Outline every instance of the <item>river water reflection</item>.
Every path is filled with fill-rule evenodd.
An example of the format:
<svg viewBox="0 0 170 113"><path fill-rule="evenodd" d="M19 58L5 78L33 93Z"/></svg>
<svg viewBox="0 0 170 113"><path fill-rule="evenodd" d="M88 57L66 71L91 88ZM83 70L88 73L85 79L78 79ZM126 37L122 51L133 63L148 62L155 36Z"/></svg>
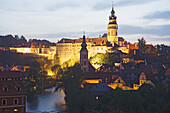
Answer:
<svg viewBox="0 0 170 113"><path fill-rule="evenodd" d="M45 90L47 91L51 91L49 94L49 92L44 94L38 95L31 100L31 102L27 102L26 105L26 112L29 113L57 113L61 111L66 110L66 107L64 99L65 95L63 91L59 92L61 91L54 92L55 88L54 86L53 88Z"/></svg>

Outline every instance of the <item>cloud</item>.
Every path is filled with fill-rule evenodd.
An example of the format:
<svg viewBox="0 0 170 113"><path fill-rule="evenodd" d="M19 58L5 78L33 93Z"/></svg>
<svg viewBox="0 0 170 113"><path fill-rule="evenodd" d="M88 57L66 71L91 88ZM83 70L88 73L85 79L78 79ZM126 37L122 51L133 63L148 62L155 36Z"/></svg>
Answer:
<svg viewBox="0 0 170 113"><path fill-rule="evenodd" d="M117 1L116 6L123 6L136 5L146 4L151 2L155 2L155 0L122 0L118 2Z"/></svg>
<svg viewBox="0 0 170 113"><path fill-rule="evenodd" d="M114 3L115 6L117 7L122 6L137 5L145 4L156 1L154 0L119 0L119 1ZM102 2L95 4L92 8L92 9L97 10L104 10L112 7L110 6L112 5L111 2L107 2L104 0L102 0Z"/></svg>
<svg viewBox="0 0 170 113"><path fill-rule="evenodd" d="M144 16L144 19L165 19L169 20L170 18L170 11L166 11L162 12L156 11L158 12L155 12L150 15L148 15Z"/></svg>
<svg viewBox="0 0 170 113"><path fill-rule="evenodd" d="M83 36L83 32L59 32L61 33L51 34L35 34L25 35L26 37L31 38L46 38L50 39L55 38L59 39L64 38L73 38L73 39L77 38L81 38ZM100 31L98 32L87 32L85 33L86 37L90 37L94 38L95 37L99 37L100 34L102 36L104 33L104 31Z"/></svg>
<svg viewBox="0 0 170 113"><path fill-rule="evenodd" d="M74 0L74 1L58 0L32 0L34 1L30 0L0 0L0 11L17 12L35 12L33 11L37 12L52 11L54 11L58 9L69 7L74 7L78 6L76 1Z"/></svg>
<svg viewBox="0 0 170 113"><path fill-rule="evenodd" d="M110 4L107 2L102 2L95 4L92 8L95 10L102 10L106 9L111 8L111 4Z"/></svg>
<svg viewBox="0 0 170 113"><path fill-rule="evenodd" d="M148 26L150 27L146 26L144 28L136 26L124 25L120 25L119 30L121 35L122 34L151 34L161 36L165 36L170 35L169 28L170 30L170 25L160 25Z"/></svg>
<svg viewBox="0 0 170 113"><path fill-rule="evenodd" d="M146 43L150 44L150 43L154 45L161 44L170 45L170 36L160 36L156 35L144 34L132 34L128 35L120 35L124 37L126 41L133 43L138 42L138 39L144 37L144 38L146 42Z"/></svg>
<svg viewBox="0 0 170 113"><path fill-rule="evenodd" d="M67 2L63 2L61 3L56 3L49 6L47 8L48 11L54 11L60 9L68 7L66 8L72 8L79 7L79 5L73 2L69 2L65 3Z"/></svg>

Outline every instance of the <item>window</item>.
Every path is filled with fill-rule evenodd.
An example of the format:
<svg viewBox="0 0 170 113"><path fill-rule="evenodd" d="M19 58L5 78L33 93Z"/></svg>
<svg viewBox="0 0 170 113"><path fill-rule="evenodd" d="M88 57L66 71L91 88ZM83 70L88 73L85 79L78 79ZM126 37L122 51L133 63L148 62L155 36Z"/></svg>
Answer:
<svg viewBox="0 0 170 113"><path fill-rule="evenodd" d="M14 105L17 105L18 103L18 98L15 98L13 101Z"/></svg>
<svg viewBox="0 0 170 113"><path fill-rule="evenodd" d="M116 34L117 36L117 32L116 30Z"/></svg>
<svg viewBox="0 0 170 113"><path fill-rule="evenodd" d="M86 61L84 61L84 65L86 65Z"/></svg>
<svg viewBox="0 0 170 113"><path fill-rule="evenodd" d="M7 100L6 99L2 99L2 104L3 106L7 105Z"/></svg>
<svg viewBox="0 0 170 113"><path fill-rule="evenodd" d="M110 32L108 32L109 37L110 36Z"/></svg>
<svg viewBox="0 0 170 113"><path fill-rule="evenodd" d="M84 58L86 58L86 54L84 54Z"/></svg>
<svg viewBox="0 0 170 113"><path fill-rule="evenodd" d="M118 80L118 83L120 83L120 80Z"/></svg>
<svg viewBox="0 0 170 113"><path fill-rule="evenodd" d="M86 70L86 68L84 68L84 73Z"/></svg>
<svg viewBox="0 0 170 113"><path fill-rule="evenodd" d="M110 35L113 35L113 32L111 32Z"/></svg>

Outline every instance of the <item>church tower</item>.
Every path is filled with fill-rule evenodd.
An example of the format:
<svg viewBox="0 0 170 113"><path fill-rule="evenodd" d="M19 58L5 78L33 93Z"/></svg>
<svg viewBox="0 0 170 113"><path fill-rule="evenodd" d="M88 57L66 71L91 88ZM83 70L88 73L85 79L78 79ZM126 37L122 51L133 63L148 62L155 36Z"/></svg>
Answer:
<svg viewBox="0 0 170 113"><path fill-rule="evenodd" d="M112 45L113 47L115 42L117 45L118 43L118 30L117 17L116 18L114 8L112 3L112 7L111 16L109 16L109 22L107 30L107 41L109 41Z"/></svg>
<svg viewBox="0 0 170 113"><path fill-rule="evenodd" d="M88 55L88 51L86 47L87 47L87 45L85 39L85 33L83 36L83 40L81 45L82 47L80 51L80 62L81 68L83 71L84 72L89 72L89 66Z"/></svg>
<svg viewBox="0 0 170 113"><path fill-rule="evenodd" d="M140 86L145 83L146 83L147 79L146 80L146 76L144 72L142 72L139 79L139 84Z"/></svg>

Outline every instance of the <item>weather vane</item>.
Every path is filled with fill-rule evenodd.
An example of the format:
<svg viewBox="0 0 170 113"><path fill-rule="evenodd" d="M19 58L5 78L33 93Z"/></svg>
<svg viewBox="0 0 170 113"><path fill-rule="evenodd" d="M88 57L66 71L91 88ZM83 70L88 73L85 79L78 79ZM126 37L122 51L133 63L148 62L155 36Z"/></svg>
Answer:
<svg viewBox="0 0 170 113"><path fill-rule="evenodd" d="M85 35L85 31L83 31L83 35Z"/></svg>
<svg viewBox="0 0 170 113"><path fill-rule="evenodd" d="M114 6L114 2L112 0L112 9Z"/></svg>

